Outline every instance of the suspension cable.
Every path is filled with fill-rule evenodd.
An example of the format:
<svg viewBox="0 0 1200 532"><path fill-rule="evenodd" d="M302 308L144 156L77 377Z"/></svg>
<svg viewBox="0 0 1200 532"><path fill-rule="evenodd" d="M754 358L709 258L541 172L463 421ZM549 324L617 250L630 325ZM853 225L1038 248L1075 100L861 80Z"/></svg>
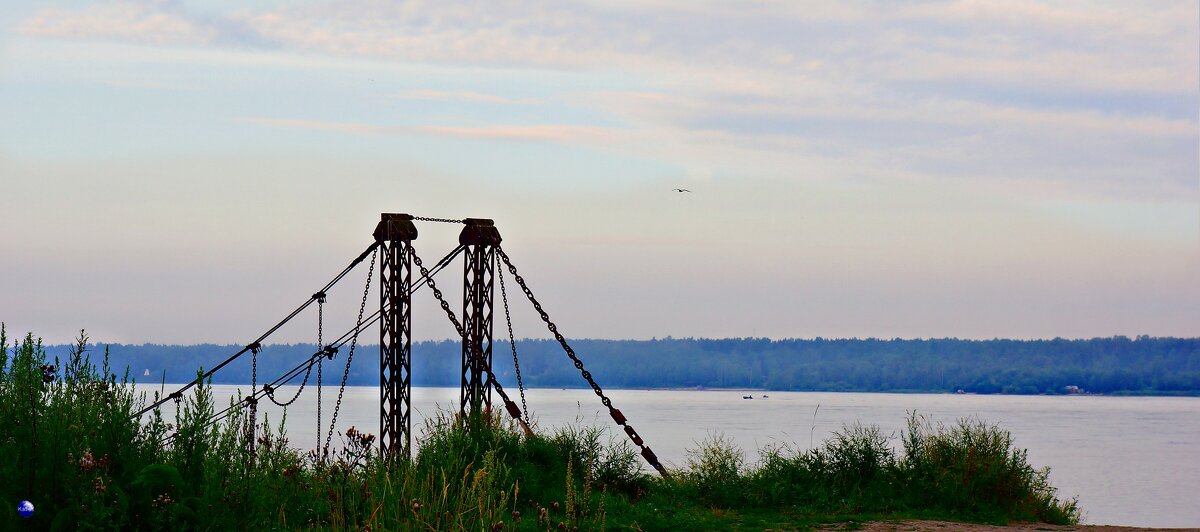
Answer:
<svg viewBox="0 0 1200 532"><path fill-rule="evenodd" d="M610 415L617 424L622 426L633 443L640 448L643 458L661 474L666 477L667 473L649 446L645 445L640 436L627 421L621 411L612 406L612 402L606 395L579 358L538 301L503 249L497 246L496 251L541 318L546 324L548 328L582 376L588 383L604 405L609 411Z"/></svg>
<svg viewBox="0 0 1200 532"><path fill-rule="evenodd" d="M306 359L282 374L269 384L265 384L257 393L268 396L278 406L289 406L297 399L307 382L313 366L321 357L332 358L332 355L363 330L372 326L381 319L382 313L389 309L389 305L371 313L368 317L327 345L313 353ZM421 278L413 284L413 292L431 283L433 278L452 262L465 247L460 245L440 259L431 271L423 269ZM278 388L296 378L301 372L305 373L304 380L294 396L287 402L281 403L275 400L274 395ZM248 405L250 400L257 399L257 395L252 395L237 403L232 404L208 417L203 425L208 426L217 423L234 414L238 409ZM159 444L164 445L173 440L177 433L173 433L160 440ZM170 397L178 407L182 399L182 393L175 393Z"/></svg>
<svg viewBox="0 0 1200 532"><path fill-rule="evenodd" d="M248 351L261 346L262 342L314 302L315 297L311 297L284 318L260 336L253 342L243 347L234 354L188 383L173 392L138 411L132 417L137 418L171 400L181 397L182 393L199 384ZM378 247L379 243L372 243L345 268L323 287L318 293L325 293L344 277Z"/></svg>
<svg viewBox="0 0 1200 532"><path fill-rule="evenodd" d="M289 370L269 384L264 384L263 388L259 390L259 394L270 395L275 387L294 379L299 372L311 367L317 357L323 353L318 352L311 355L308 359ZM252 400L256 399L257 395L251 395L243 398L240 402L232 403L221 410L211 415L204 421L203 426L208 426L221 421L239 412L241 408L248 406ZM164 437L159 443L164 444L174 439L178 435L177 431ZM178 397L174 399L177 408L176 419L180 418L178 411L182 397Z"/></svg>

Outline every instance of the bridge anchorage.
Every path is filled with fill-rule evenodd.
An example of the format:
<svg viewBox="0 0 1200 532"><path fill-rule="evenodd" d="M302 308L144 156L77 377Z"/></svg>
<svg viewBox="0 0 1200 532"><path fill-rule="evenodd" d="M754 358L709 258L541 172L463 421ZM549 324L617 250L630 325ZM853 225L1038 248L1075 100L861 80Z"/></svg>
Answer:
<svg viewBox="0 0 1200 532"><path fill-rule="evenodd" d="M247 444L253 456L255 438L254 423L258 401L264 397L283 407L298 400L310 378L314 364L317 368L317 447L315 457L326 459L360 332L379 322L380 414L379 451L386 460L410 456L412 439L411 423L412 294L427 285L462 341L459 414L463 419L493 408L493 394L498 396L506 412L531 436L505 281L505 270L513 279L574 366L646 461L661 474L667 474L659 459L604 392L538 300L501 245L501 236L492 219L455 219L421 217L398 213L383 213L373 233L374 241L331 281L265 333L205 373L136 413L137 418L171 400L179 402L183 393L249 352L251 356L251 393L240 402L210 416L209 425L235 415L247 415ZM258 386L257 357L265 340L315 302L318 307L318 349L306 359L272 381ZM328 290L369 257L371 261L355 327L327 344L323 337L324 304ZM518 407L492 372L495 285L499 285L521 403ZM458 246L428 269L412 246L418 235L416 222L462 224ZM322 444L320 400L323 362L331 359L348 343L349 348L335 406ZM463 288L461 321L435 282L435 276L450 265L459 255L463 255ZM379 309L364 319L374 268L379 263ZM275 395L279 387L302 377L299 388L291 398L282 401ZM163 444L174 439L173 433Z"/></svg>

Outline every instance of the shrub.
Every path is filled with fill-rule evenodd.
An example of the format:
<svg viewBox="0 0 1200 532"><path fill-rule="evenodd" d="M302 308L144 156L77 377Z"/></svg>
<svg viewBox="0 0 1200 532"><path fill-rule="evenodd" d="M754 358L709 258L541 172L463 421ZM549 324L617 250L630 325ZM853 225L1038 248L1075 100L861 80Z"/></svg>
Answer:
<svg viewBox="0 0 1200 532"><path fill-rule="evenodd" d="M731 440L722 433L712 434L701 443L699 448L687 450L687 474L683 476L692 483L701 500L708 504L722 506L731 506L741 502L745 493L741 485L743 480L741 474L745 459L743 451L735 446Z"/></svg>
<svg viewBox="0 0 1200 532"><path fill-rule="evenodd" d="M935 508L963 515L996 518L1004 517L1067 524L1079 521L1076 500L1058 501L1055 488L1048 484L1049 468L1035 469L1028 463L1026 450L1014 448L1010 433L993 424L971 419L962 419L949 429L941 424L935 425L927 418L914 414L909 415L908 429L903 438L903 454L899 472L909 487L905 492L910 506L922 508Z"/></svg>

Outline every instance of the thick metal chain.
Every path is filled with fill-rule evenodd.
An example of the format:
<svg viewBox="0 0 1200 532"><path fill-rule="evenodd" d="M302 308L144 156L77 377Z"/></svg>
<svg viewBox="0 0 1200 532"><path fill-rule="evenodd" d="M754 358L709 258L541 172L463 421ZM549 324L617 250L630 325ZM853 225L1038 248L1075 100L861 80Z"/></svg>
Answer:
<svg viewBox="0 0 1200 532"><path fill-rule="evenodd" d="M378 247L372 254L366 282L354 331L351 341L351 346L347 357L346 366L341 381L338 395L332 415L324 446L321 450L321 456L322 460L328 455L328 451L342 402L346 385L357 343L359 334L361 331L364 312L371 285L376 262Z"/></svg>
<svg viewBox="0 0 1200 532"><path fill-rule="evenodd" d="M507 329L514 365L515 374L521 399L522 411L525 417L525 420L528 424L528 411L522 377L519 364L513 331L509 302L507 297L503 273L503 269L498 269L497 272L502 296L503 306L505 314Z"/></svg>
<svg viewBox="0 0 1200 532"><path fill-rule="evenodd" d="M408 250L414 262L419 269L424 279L450 320L454 326L460 337L466 337L466 333L464 328L451 309L443 294L436 284L429 270L423 266L423 262L415 252L414 248L410 245Z"/></svg>
<svg viewBox="0 0 1200 532"><path fill-rule="evenodd" d="M465 220L459 219L452 219L431 217L413 216L413 219L419 221L426 221L448 223L456 223L460 224L465 223Z"/></svg>
<svg viewBox="0 0 1200 532"><path fill-rule="evenodd" d="M613 406L611 402L578 357L547 313L542 307L503 249L497 246L496 252L534 307L553 335L580 373L603 403L608 408L610 415L617 424L622 426L634 444L640 448L643 458L663 476L667 476L667 472L651 449L644 442L640 436L627 421L623 414Z"/></svg>
<svg viewBox="0 0 1200 532"><path fill-rule="evenodd" d="M613 408L610 400L593 378L590 372L585 369L583 363L570 346L563 335L559 333L556 324L552 322L548 314L543 308L527 285L523 277L518 274L516 268L512 264L509 258L503 250L497 247L496 251L516 281L532 304L541 318L547 325L548 329L553 335L593 390L596 395L600 397L603 404L611 410Z"/></svg>
<svg viewBox="0 0 1200 532"><path fill-rule="evenodd" d="M467 334L465 329L454 313L430 274L429 270L424 267L420 258L416 254L411 244L408 248L414 261L431 290L462 339L467 340ZM510 404L515 405L508 396L501 385L489 369L487 373L489 382L505 402L506 406ZM528 426L522 418L521 412L514 413L510 411L510 415L522 422L523 427L528 431Z"/></svg>

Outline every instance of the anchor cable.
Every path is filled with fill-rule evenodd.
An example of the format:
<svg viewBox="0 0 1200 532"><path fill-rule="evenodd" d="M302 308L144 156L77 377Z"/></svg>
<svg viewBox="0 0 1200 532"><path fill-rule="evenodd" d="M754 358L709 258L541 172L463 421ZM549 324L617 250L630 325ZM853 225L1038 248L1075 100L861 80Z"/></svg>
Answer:
<svg viewBox="0 0 1200 532"><path fill-rule="evenodd" d="M309 378L312 368L321 357L329 357L348 342L356 338L361 331L374 325L389 307L386 306L372 313L354 327L344 333L335 340L313 353L306 359L282 374L270 383L266 384L254 394L209 416L203 426L209 426L218 423L232 415L260 395L264 395L280 406L288 406L298 398ZM439 273L453 261L465 247L460 245L440 259L432 270L424 270L420 279L413 284L413 292L433 282L432 278ZM275 400L274 395L278 388L296 378L302 371L305 375L303 381L296 393L289 401L281 403ZM183 395L178 392L167 396L166 400L174 400L178 409ZM175 439L177 432L163 437L158 444L166 445ZM318 446L321 431L318 427Z"/></svg>
<svg viewBox="0 0 1200 532"><path fill-rule="evenodd" d="M171 400L181 396L183 392L201 383L248 351L261 345L261 343L305 309L314 301L315 297L311 297L284 318L257 338L254 342L243 347L234 354L188 383L173 392L138 411L132 417L137 418ZM318 293L326 292L335 285L380 245L376 242L370 245L345 268L323 287Z"/></svg>
<svg viewBox="0 0 1200 532"><path fill-rule="evenodd" d="M658 459L656 455L627 421L625 417L621 411L612 406L612 402L606 395L563 336L528 286L523 277L519 275L515 267L503 249L497 246L496 252L532 304L534 308L581 375L588 383L604 405L609 411L610 415L617 424L621 426L634 444L641 449L641 453L644 459L662 475L667 476L667 472Z"/></svg>

